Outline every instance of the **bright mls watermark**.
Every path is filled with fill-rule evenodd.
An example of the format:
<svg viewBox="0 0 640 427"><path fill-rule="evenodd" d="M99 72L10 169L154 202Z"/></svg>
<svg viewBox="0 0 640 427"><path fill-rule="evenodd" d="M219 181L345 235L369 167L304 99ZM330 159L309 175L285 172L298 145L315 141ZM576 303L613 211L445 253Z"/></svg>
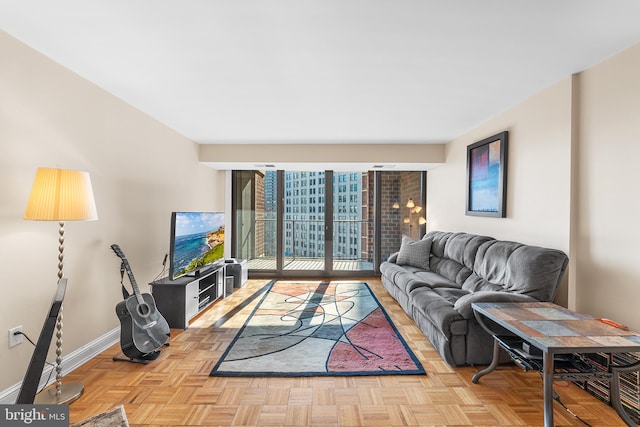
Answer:
<svg viewBox="0 0 640 427"><path fill-rule="evenodd" d="M69 427L69 405L15 404L13 405L0 405L0 426L24 426L47 427Z"/></svg>

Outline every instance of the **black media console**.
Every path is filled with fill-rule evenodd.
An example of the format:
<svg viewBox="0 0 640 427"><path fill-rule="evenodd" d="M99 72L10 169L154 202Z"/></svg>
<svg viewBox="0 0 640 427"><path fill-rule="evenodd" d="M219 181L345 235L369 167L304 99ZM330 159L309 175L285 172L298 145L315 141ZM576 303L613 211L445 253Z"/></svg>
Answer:
<svg viewBox="0 0 640 427"><path fill-rule="evenodd" d="M165 278L149 283L158 310L163 316L171 328L188 329L189 321L199 313L220 298L224 298L225 288L225 263L201 272L196 276L185 276L172 280Z"/></svg>

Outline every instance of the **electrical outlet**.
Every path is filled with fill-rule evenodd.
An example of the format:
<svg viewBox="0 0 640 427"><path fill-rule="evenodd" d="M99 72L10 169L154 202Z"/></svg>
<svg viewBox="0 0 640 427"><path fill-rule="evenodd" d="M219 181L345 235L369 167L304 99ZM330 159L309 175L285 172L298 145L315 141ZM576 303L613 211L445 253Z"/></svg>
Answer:
<svg viewBox="0 0 640 427"><path fill-rule="evenodd" d="M23 328L21 325L16 327L9 329L8 333L9 337L9 346L10 348L22 343L23 341L23 336L21 333Z"/></svg>

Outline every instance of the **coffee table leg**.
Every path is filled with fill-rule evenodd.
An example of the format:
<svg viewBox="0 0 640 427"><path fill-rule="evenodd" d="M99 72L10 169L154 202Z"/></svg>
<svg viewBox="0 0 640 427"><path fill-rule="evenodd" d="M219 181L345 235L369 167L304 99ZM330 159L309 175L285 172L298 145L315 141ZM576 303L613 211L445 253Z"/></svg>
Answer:
<svg viewBox="0 0 640 427"><path fill-rule="evenodd" d="M486 374L490 373L497 367L499 359L500 346L498 342L499 341L494 338L493 351L493 355L492 360L489 366L482 370L474 374L472 378L472 383L477 384L480 378Z"/></svg>
<svg viewBox="0 0 640 427"><path fill-rule="evenodd" d="M620 372L632 372L640 370L640 362L635 363L635 364L623 366L611 366L609 371L613 374L612 377L610 389L610 396L611 403L622 420L629 426L635 426L636 424L628 415L622 406L620 394Z"/></svg>
<svg viewBox="0 0 640 427"><path fill-rule="evenodd" d="M544 351L543 356L543 392L544 414L544 427L554 427L553 412L553 381L554 361L553 354Z"/></svg>

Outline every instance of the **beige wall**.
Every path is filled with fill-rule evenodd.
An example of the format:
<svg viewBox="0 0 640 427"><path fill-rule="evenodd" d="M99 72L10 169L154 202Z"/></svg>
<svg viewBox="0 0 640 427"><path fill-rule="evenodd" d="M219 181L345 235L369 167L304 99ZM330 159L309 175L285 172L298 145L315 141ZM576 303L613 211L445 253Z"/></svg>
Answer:
<svg viewBox="0 0 640 427"><path fill-rule="evenodd" d="M575 189L577 198L575 249L577 270L576 281L576 303L580 309L598 316L609 317L640 331L640 227L638 222L640 217L640 198L638 188L640 181L640 64L640 44L581 74L579 81L580 92L580 109L577 184Z"/></svg>
<svg viewBox="0 0 640 427"><path fill-rule="evenodd" d="M569 77L446 145L446 164L428 172L428 230L466 231L526 243L561 249L570 256L571 263L556 302L593 315L611 318L640 331L637 303L640 299L640 248L636 243L640 238L640 227L635 226L640 214L640 201L633 186L640 181L640 170L638 166L640 125L640 44L621 53L573 78ZM465 216L465 186L466 146L502 130L510 131L507 206L507 219Z"/></svg>
<svg viewBox="0 0 640 427"><path fill-rule="evenodd" d="M7 343L7 330L20 324L33 340L37 339L57 281L58 224L53 222L35 222L22 219L36 169L41 166L83 170L91 174L99 220L94 222L67 222L65 236L65 275L69 280L64 310L64 355L79 348L120 325L113 308L121 298L119 261L109 248L112 243L119 244L127 256L142 291L149 292L148 284L162 269L161 261L168 250L170 211L175 210L191 210L224 209L225 174L199 164L197 145L20 43L5 33L0 32L0 257L3 277L0 304L0 329L3 339L0 343L0 392L21 381L33 348L27 341L9 350Z"/></svg>
<svg viewBox="0 0 640 427"><path fill-rule="evenodd" d="M566 79L479 127L458 138L447 145L445 165L428 172L428 191L427 224L428 230L463 231L531 244L559 249L569 253L569 248L571 129L571 79ZM507 192L507 218L498 218L469 216L465 215L466 185L466 146L503 130L509 130ZM558 294L558 301L563 302L567 299L566 279Z"/></svg>

